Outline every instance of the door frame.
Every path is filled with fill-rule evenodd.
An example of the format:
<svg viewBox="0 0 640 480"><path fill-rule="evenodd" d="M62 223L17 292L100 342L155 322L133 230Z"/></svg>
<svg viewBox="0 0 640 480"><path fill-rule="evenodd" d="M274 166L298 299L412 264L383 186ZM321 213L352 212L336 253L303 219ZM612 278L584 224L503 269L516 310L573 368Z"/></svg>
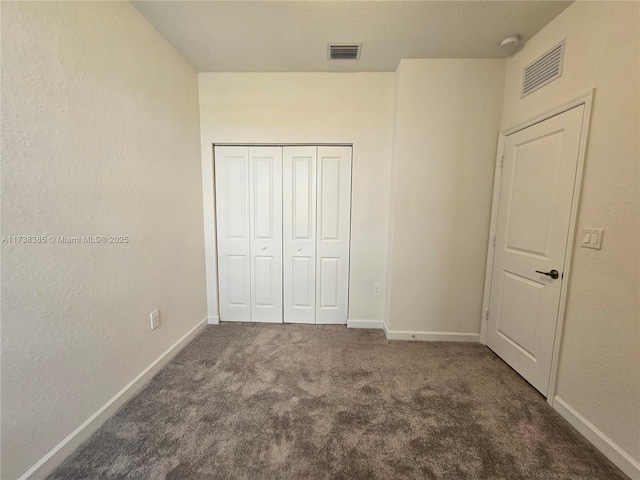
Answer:
<svg viewBox="0 0 640 480"><path fill-rule="evenodd" d="M499 133L495 169L489 237L485 277L480 336L480 343L486 345L488 322L489 303L491 293L495 246L494 245L497 227L497 216L499 207L502 176L502 166L506 137L536 124L544 121L579 106L584 105L581 133L576 174L574 184L565 258L563 265L563 281L561 287L557 317L547 398L547 402L552 406L555 395L558 364L567 300L567 294L571 279L571 270L582 184L593 98L595 89L589 91L561 105L529 119L513 127L503 130Z"/></svg>

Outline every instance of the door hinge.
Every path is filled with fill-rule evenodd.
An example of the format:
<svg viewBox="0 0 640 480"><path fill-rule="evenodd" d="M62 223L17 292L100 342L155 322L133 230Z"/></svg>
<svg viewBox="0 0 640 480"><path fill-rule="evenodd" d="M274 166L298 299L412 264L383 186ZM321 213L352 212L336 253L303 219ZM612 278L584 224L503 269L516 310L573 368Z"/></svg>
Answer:
<svg viewBox="0 0 640 480"><path fill-rule="evenodd" d="M488 321L489 319L489 310L487 310L485 316L485 321Z"/></svg>
<svg viewBox="0 0 640 480"><path fill-rule="evenodd" d="M496 237L494 234L493 238L493 242L492 242L494 249L496 245Z"/></svg>
<svg viewBox="0 0 640 480"><path fill-rule="evenodd" d="M503 168L504 160L504 155L502 155L501 158L500 168Z"/></svg>

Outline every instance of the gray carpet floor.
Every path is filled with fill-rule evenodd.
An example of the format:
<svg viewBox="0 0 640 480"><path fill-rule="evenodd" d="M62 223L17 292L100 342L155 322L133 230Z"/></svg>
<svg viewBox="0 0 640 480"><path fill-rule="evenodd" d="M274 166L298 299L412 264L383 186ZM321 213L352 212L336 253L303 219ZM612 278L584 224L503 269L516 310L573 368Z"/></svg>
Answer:
<svg viewBox="0 0 640 480"><path fill-rule="evenodd" d="M487 348L478 344L387 341L381 331L349 329L337 326L226 324L208 327L51 475L49 480L78 479L527 479L620 479L626 477L558 415L533 388Z"/></svg>

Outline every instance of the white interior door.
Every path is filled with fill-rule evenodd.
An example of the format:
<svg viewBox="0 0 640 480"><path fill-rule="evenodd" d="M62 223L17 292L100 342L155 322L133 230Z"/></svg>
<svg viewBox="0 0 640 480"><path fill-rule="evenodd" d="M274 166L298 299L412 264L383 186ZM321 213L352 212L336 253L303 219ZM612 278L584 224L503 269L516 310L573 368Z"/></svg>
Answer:
<svg viewBox="0 0 640 480"><path fill-rule="evenodd" d="M219 288L219 304L221 321L251 321L250 292L250 239L249 216L248 147L235 147L215 146L215 176Z"/></svg>
<svg viewBox="0 0 640 480"><path fill-rule="evenodd" d="M313 146L283 147L283 217L284 247L283 251L284 261L284 321L292 323L315 323L315 294L316 224L316 163L317 147Z"/></svg>
<svg viewBox="0 0 640 480"><path fill-rule="evenodd" d="M255 322L283 322L282 292L282 147L270 147L249 147L250 242L251 270L251 320Z"/></svg>
<svg viewBox="0 0 640 480"><path fill-rule="evenodd" d="M545 396L548 392L551 364L569 229L571 209L577 166L584 106L579 106L506 137L498 211L495 252L492 276L487 335L487 344L493 350Z"/></svg>
<svg viewBox="0 0 640 480"><path fill-rule="evenodd" d="M322 146L317 148L317 227L316 324L347 324L349 266L349 257L351 178L351 166L352 148L340 146Z"/></svg>

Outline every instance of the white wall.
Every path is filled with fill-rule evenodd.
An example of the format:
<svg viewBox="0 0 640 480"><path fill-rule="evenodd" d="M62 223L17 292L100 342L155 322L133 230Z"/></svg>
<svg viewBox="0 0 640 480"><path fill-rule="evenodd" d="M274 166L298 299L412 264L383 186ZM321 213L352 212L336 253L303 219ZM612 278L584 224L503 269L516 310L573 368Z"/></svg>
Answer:
<svg viewBox="0 0 640 480"><path fill-rule="evenodd" d="M2 235L129 235L128 244L79 244L2 245L2 478L15 480L94 413L162 353L206 316L197 75L128 2L2 2ZM149 313L157 307L161 312L162 327L150 332Z"/></svg>
<svg viewBox="0 0 640 480"><path fill-rule="evenodd" d="M384 314L384 297L373 297L373 284L385 282L389 196L389 182L394 93L394 73L333 74L315 73L199 73L205 229L207 264L207 285L210 317L218 315L216 269L212 143L353 143L352 216L349 319L382 321Z"/></svg>
<svg viewBox="0 0 640 480"><path fill-rule="evenodd" d="M430 59L426 60L402 60L396 74L396 108L394 126L392 206L392 236L389 246L391 283L388 298L386 325L391 332L406 331L427 335L426 332L468 334L458 339L477 340L480 326L495 158L504 83L505 60L499 59Z"/></svg>
<svg viewBox="0 0 640 480"><path fill-rule="evenodd" d="M578 232L587 227L605 228L602 251L579 248L580 235L577 234L560 357L557 397L590 422L624 452L640 462L640 381L639 234L640 82L640 5L636 2L578 2L573 4L527 43L523 50L508 61L502 127L506 129L553 108L596 87L586 157L582 196L578 219ZM520 100L522 68L566 37L566 51L562 78Z"/></svg>

